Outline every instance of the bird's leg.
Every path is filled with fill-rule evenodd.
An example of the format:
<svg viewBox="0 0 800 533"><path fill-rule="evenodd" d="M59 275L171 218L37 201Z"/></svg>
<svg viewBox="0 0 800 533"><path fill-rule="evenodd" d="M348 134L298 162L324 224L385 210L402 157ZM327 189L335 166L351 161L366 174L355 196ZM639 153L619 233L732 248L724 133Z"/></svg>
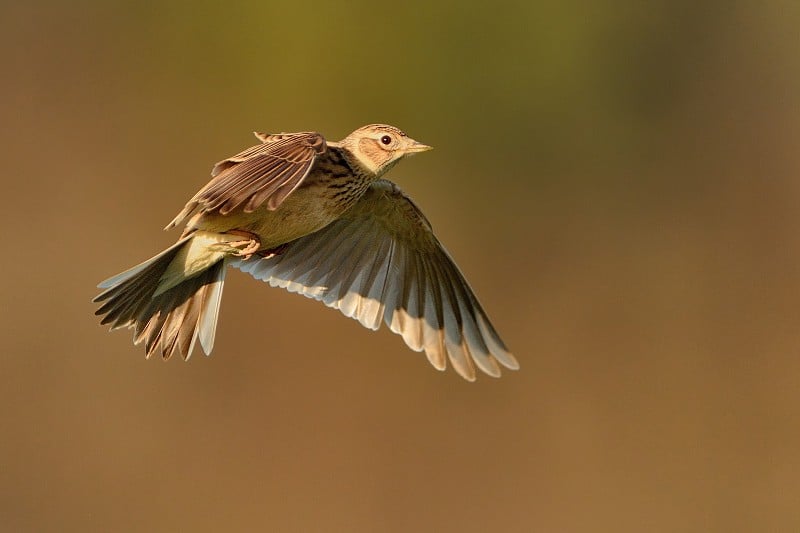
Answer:
<svg viewBox="0 0 800 533"><path fill-rule="evenodd" d="M231 254L246 260L259 250L261 244L260 239L257 234L243 230L233 229L228 231L225 233L245 237L245 239L225 242L225 245L231 248Z"/></svg>

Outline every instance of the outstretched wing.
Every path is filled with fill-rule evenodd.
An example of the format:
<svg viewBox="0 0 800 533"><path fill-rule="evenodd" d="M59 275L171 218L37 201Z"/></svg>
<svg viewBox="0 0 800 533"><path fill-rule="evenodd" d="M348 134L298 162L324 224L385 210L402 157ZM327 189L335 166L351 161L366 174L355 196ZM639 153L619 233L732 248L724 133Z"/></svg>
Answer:
<svg viewBox="0 0 800 533"><path fill-rule="evenodd" d="M251 212L266 202L268 209L274 210L297 188L308 174L317 158L327 151L326 141L321 134L314 132L292 133L269 135L254 133L262 142L216 164L212 171L212 180L200 190L166 228L174 227L197 211L214 212L225 215L240 207L246 212Z"/></svg>
<svg viewBox="0 0 800 533"><path fill-rule="evenodd" d="M498 363L510 369L517 369L519 364L503 343L459 269L433 234L431 226L414 203L392 182L381 180L375 182L360 200L339 219L321 230L289 243L283 252L267 258L234 261L232 265L270 284L316 299L375 330L384 322L415 351L425 351L430 362L438 369L445 370L447 358L461 376L468 380L475 380L475 365L487 374L497 377L501 374Z"/></svg>

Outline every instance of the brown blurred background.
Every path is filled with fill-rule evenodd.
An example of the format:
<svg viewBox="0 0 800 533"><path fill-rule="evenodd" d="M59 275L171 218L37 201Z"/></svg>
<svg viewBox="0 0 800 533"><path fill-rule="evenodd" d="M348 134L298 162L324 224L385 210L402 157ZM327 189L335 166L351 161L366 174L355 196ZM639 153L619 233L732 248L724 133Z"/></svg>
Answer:
<svg viewBox="0 0 800 533"><path fill-rule="evenodd" d="M3 271L2 298L0 531L614 531L800 531L800 81L800 6L797 2L555 1L534 2L354 2L350 3L62 2L4 3L0 9ZM207 179L211 164L253 143L250 131L318 130L335 139L369 122L391 122L437 150L399 165L390 176L417 200L466 274L523 368L469 385L452 372L438 373L385 329L375 334L313 301L265 286L234 270L228 278L214 356L182 361L146 361L127 331L110 334L93 318L95 283L151 256L177 238L160 230Z"/></svg>

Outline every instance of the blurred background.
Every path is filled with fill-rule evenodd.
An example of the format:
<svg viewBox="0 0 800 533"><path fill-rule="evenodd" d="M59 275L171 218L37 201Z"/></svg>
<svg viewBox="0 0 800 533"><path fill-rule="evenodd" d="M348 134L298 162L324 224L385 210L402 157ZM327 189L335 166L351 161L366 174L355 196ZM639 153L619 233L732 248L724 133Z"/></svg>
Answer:
<svg viewBox="0 0 800 533"><path fill-rule="evenodd" d="M4 236L2 300L0 524L1 531L633 531L797 531L800 526L800 91L798 2L568 1L525 2L106 2L3 2L2 7L0 107ZM107 333L93 315L96 283L153 255L178 238L160 230L208 178L212 164L256 142L250 132L316 130L335 140L372 121L393 123L437 150L400 164L390 175L420 204L473 286L523 368L469 385L450 370L441 374L384 328L376 334L315 302L261 284L235 270L228 276L214 356L195 355L190 362L146 360L127 331Z"/></svg>

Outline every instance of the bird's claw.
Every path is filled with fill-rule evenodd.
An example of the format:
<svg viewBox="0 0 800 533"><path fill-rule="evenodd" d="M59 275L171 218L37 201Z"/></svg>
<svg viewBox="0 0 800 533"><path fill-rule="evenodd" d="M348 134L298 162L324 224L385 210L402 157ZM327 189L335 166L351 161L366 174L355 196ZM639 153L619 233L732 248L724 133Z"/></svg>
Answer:
<svg viewBox="0 0 800 533"><path fill-rule="evenodd" d="M244 239L223 242L216 245L224 252L239 258L246 260L253 256L261 248L261 243L259 237L255 234L241 230L230 230L228 233L245 237Z"/></svg>
<svg viewBox="0 0 800 533"><path fill-rule="evenodd" d="M261 245L260 240L254 238L252 239L228 242L228 244L237 249L231 254L246 260L253 256L259 249ZM238 247L243 246L243 249Z"/></svg>

